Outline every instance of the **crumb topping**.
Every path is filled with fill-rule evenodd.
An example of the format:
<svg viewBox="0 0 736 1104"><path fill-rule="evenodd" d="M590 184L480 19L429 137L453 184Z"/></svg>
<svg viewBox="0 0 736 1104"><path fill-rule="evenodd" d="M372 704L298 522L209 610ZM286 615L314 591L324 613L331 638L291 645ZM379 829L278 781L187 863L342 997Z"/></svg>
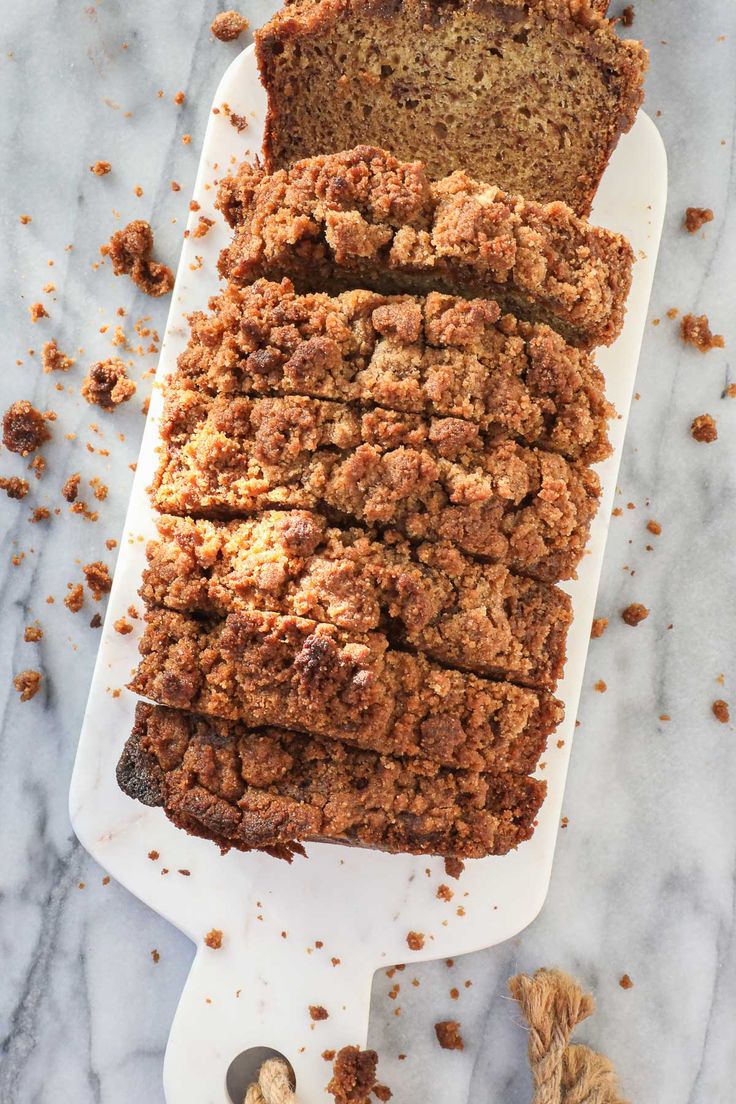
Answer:
<svg viewBox="0 0 736 1104"><path fill-rule="evenodd" d="M34 407L26 400L19 400L11 405L4 415L3 422L3 444L11 451L25 457L39 448L51 437L44 415Z"/></svg>
<svg viewBox="0 0 736 1104"><path fill-rule="evenodd" d="M114 357L92 364L82 386L81 393L88 403L98 406L107 411L113 411L118 405L131 399L136 390L136 384L128 377L126 365L118 358Z"/></svg>
<svg viewBox="0 0 736 1104"><path fill-rule="evenodd" d="M174 275L168 266L151 259L154 245L153 232L149 223L143 220L134 220L122 229L114 233L108 243L100 247L101 255L110 257L115 275L129 275L138 288L152 297L160 297L171 292L174 282Z"/></svg>

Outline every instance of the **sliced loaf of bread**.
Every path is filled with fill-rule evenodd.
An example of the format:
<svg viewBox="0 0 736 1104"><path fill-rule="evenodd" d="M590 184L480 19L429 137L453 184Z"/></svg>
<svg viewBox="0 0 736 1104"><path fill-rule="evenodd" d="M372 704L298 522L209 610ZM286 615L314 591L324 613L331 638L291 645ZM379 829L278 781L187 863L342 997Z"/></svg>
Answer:
<svg viewBox="0 0 736 1104"><path fill-rule="evenodd" d="M302 158L347 149L361 143L381 145L401 159L421 158L431 178L438 179L458 169L503 188L543 202L563 199L579 214L588 214L598 183L621 133L630 129L641 101L647 53L638 42L621 40L605 15L606 0L303 0L286 4L255 36L261 78L269 96L264 153L267 169L283 168Z"/></svg>
<svg viewBox="0 0 736 1104"><path fill-rule="evenodd" d="M306 159L272 174L245 164L222 182L217 204L237 233L219 261L222 276L248 283L262 276L275 281L287 276L299 291L337 291L362 287L383 293L440 291L464 297L493 299L519 318L550 325L572 345L585 348L611 343L621 330L632 273L633 253L625 237L581 220L564 202L540 204L480 182L460 171L433 183L420 162L402 162L380 148L362 146L346 152Z"/></svg>

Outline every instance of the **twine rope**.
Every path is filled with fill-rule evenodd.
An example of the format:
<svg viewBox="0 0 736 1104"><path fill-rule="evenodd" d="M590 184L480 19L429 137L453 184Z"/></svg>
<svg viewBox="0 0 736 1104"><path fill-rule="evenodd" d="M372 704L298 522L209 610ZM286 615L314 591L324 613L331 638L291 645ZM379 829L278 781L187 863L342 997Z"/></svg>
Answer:
<svg viewBox="0 0 736 1104"><path fill-rule="evenodd" d="M521 974L509 979L509 990L518 1003L529 1027L528 1053L534 1088L533 1104L628 1104L621 1097L614 1068L608 1059L585 1046L569 1044L569 1039L576 1025L594 1013L595 1005L593 997L583 991L574 979L556 969L540 969L532 976Z"/></svg>
<svg viewBox="0 0 736 1104"><path fill-rule="evenodd" d="M509 980L509 990L519 1005L529 1028L528 1053L534 1089L532 1104L628 1104L621 1096L614 1067L608 1059L583 1045L570 1045L569 1041L575 1027L596 1011L593 996L585 993L574 979L557 969L540 969L533 975L518 974ZM288 1066L283 1060L274 1058L266 1061L260 1069L258 1081L248 1088L244 1104L299 1104L290 1083Z"/></svg>

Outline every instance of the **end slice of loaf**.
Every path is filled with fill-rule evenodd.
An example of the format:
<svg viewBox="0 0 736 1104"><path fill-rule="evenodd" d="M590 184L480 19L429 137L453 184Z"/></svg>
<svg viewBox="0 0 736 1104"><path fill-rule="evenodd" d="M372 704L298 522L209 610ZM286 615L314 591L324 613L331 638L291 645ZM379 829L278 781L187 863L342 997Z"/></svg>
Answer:
<svg viewBox="0 0 736 1104"><path fill-rule="evenodd" d="M563 199L578 213L587 215L602 174L621 133L630 129L641 101L647 54L639 42L621 40L604 14L606 0L406 0L380 5L371 0L303 0L287 4L256 35L257 57L268 100L264 153L268 169L282 168L302 158L346 149L359 144L380 144L402 159L420 158L436 180L458 169L539 201Z"/></svg>
<svg viewBox="0 0 736 1104"><path fill-rule="evenodd" d="M221 185L217 204L236 233L232 244L220 256L221 275L248 283L261 276L276 281L288 276L299 291L338 291L363 287L383 293L425 294L433 290L470 298L492 299L519 318L551 326L573 345L586 348L613 342L621 330L632 273L633 253L625 237L579 219L564 202L542 204L511 195L459 172L433 183L420 162L401 162L382 149L364 146L340 153L310 158L271 174L245 163Z"/></svg>
<svg viewBox="0 0 736 1104"><path fill-rule="evenodd" d="M243 725L138 703L134 728L118 764L117 781L126 794L150 806L162 806L171 821L191 834L211 839L223 849L264 850L287 860L302 848L297 841L319 839L398 852L476 858L504 854L531 837L546 788L545 783L527 775L448 770L425 760L407 761L349 747L336 741L268 728L250 732Z"/></svg>

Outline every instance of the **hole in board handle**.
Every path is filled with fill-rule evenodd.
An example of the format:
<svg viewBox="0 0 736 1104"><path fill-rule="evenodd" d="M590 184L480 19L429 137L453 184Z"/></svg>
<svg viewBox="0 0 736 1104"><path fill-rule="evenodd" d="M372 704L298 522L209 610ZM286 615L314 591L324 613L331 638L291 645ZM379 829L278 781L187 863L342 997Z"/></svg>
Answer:
<svg viewBox="0 0 736 1104"><path fill-rule="evenodd" d="M288 1066L292 1089L296 1089L296 1081L294 1072L290 1062L281 1052L275 1049L263 1046L256 1046L243 1051L232 1060L228 1068L225 1081L227 1093L232 1104L243 1104L248 1087L256 1081L261 1067L265 1061L271 1058L278 1058L283 1060Z"/></svg>

